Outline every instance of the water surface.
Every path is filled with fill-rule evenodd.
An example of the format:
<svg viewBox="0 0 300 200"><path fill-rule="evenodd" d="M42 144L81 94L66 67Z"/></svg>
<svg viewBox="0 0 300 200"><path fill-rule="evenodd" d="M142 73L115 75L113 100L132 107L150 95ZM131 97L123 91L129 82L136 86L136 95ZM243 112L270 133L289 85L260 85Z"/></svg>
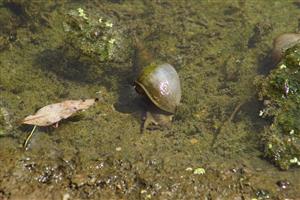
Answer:
<svg viewBox="0 0 300 200"><path fill-rule="evenodd" d="M266 63L266 59L271 49L273 38L282 33L299 31L299 1L293 1L176 1L125 1L120 0L92 1L23 2L2 0L0 4L0 104L2 119L0 129L2 135L0 139L0 199L96 199L300 199L300 169L281 171L262 158L261 145L261 132L270 124L257 116L262 105L256 99L256 89L253 85L253 80L258 74L267 73L270 68ZM183 96L170 129L147 130L144 134L140 133L142 103L131 84L136 74L132 47L129 42L135 33L153 55L154 59L171 63L177 70L181 81ZM94 56L76 54L67 39L68 35L63 26L67 13L82 8L88 16L98 14L111 19L114 28L122 30L122 37L128 46L118 61L101 62ZM92 98L97 97L101 100L94 107L61 122L58 128L38 128L26 152L21 145L33 127L16 123L21 119L45 105L69 99ZM198 168L206 169L203 175L192 173ZM289 183L286 190L280 187L281 183Z"/></svg>

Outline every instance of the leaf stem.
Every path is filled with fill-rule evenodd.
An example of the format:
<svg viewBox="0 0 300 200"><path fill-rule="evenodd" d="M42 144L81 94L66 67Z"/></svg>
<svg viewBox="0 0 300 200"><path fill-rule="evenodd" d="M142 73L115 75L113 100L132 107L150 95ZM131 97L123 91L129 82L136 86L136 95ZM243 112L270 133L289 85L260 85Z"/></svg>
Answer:
<svg viewBox="0 0 300 200"><path fill-rule="evenodd" d="M38 125L35 125L32 130L28 137L26 139L23 146L25 149L26 151L29 141L31 138L37 126Z"/></svg>

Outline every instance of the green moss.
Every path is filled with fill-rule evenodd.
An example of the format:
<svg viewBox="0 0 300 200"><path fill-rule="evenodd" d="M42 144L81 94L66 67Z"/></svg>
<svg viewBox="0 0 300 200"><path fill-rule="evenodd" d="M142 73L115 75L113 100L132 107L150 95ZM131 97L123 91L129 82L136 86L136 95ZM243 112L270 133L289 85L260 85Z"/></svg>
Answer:
<svg viewBox="0 0 300 200"><path fill-rule="evenodd" d="M85 10L81 8L76 9L78 10L72 10L65 15L65 20L63 24L64 29L67 34L66 36L66 40L69 44L82 53L97 60L102 62L119 61L123 61L127 59L130 52L128 46L129 45L128 40L125 39L124 29L119 26L118 24L114 24L113 19L99 12L94 12L90 10Z"/></svg>
<svg viewBox="0 0 300 200"><path fill-rule="evenodd" d="M265 130L264 135L264 156L282 169L288 169L292 166L296 166L300 163L294 162L289 162L294 158L300 158L300 97L300 44L298 44L286 51L283 59L277 68L273 70L269 76L261 82L260 96L264 99L269 101L269 102L263 111L263 116L268 117L272 117L273 121L270 127Z"/></svg>
<svg viewBox="0 0 300 200"><path fill-rule="evenodd" d="M255 191L260 190L256 197L274 199L282 197L297 199L299 192L297 187L299 170L286 173L280 173L258 158L260 154L256 148L260 133L257 129L263 123L257 117L256 102L246 103L233 115L235 108L253 96L254 92L251 81L256 74L257 58L265 54L270 47L272 38L279 33L289 30L294 30L298 25L297 18L300 10L293 4L282 0L275 3L268 1L226 1L221 5L214 1L118 1L68 1L51 1L54 6L49 6L49 12L31 12L26 15L31 17L23 23L14 23L23 20L25 15L3 18L5 7L1 7L1 31L5 39L9 39L10 29L17 31L15 42L10 41L0 53L0 98L8 112L13 126L10 137L0 137L0 179L1 197L14 199L21 196L24 198L59 199L67 192L72 198L83 199L141 199L141 191L147 190L144 196L151 194L153 198L162 199L234 199L242 195L246 200L255 197ZM140 113L142 109L134 91L129 84L134 80L130 70L131 61L124 58L132 48L126 48L118 42L131 39L130 33L136 33L155 54L155 59L171 63L177 69L182 85L182 100L170 129L150 131L140 135ZM14 123L45 105L69 99L92 98L96 96L101 98L99 103L87 111L66 120L62 120L58 129L48 128L39 128L31 142L29 151L24 151L20 147L33 127L27 126L19 126ZM108 47L112 53L112 58L106 61L107 53L99 54L93 47L94 38L74 24L74 31L62 30L62 21L68 22L70 9L76 12L79 7L83 7L86 17L100 16L113 22L112 30L121 33L122 40L115 39L117 46ZM265 20L272 25L272 31L255 36L253 48L248 49L248 42L257 23ZM274 137L268 137L277 149L285 145L277 133L270 132ZM286 180L291 183L287 190L279 190L273 180ZM206 174L198 176L184 169L190 167L194 169L200 166L206 169ZM211 145L215 134L219 134L214 145ZM84 18L81 22L86 27L90 26ZM273 11L289 11L289 18L282 12ZM23 1L32 5L37 1ZM39 1L40 5L47 5L46 1ZM45 25L36 24L40 19ZM44 23L45 16L49 23ZM273 110L279 109L273 105Z"/></svg>
<svg viewBox="0 0 300 200"><path fill-rule="evenodd" d="M4 134L5 126L6 125L5 122L4 116L2 112L0 112L0 135L3 135Z"/></svg>

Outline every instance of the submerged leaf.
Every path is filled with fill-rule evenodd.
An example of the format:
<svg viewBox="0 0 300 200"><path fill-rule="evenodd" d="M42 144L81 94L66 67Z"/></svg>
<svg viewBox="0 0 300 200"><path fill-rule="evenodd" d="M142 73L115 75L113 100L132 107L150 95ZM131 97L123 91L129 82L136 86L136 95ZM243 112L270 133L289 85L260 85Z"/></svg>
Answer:
<svg viewBox="0 0 300 200"><path fill-rule="evenodd" d="M86 109L93 105L97 99L88 99L84 100L67 100L60 103L51 104L41 108L34 115L30 115L20 122L23 124L28 124L40 126L48 126L56 123L63 119L65 119L69 117L78 111Z"/></svg>

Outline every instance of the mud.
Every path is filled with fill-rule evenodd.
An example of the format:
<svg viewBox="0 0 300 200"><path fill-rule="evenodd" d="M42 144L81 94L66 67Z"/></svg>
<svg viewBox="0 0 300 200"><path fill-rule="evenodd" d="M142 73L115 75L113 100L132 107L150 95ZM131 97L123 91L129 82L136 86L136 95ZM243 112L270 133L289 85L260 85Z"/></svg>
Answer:
<svg viewBox="0 0 300 200"><path fill-rule="evenodd" d="M0 2L0 135L0 199L208 199L300 199L300 168L293 168L287 171L281 171L262 157L261 137L263 129L271 123L259 117L259 110L263 107L257 100L257 91L253 84L254 78L260 73L267 73L272 68L267 60L272 46L272 39L281 33L299 31L299 3L295 1L208 1L107 1L66 1L36 2L8 0ZM131 84L135 76L134 60L129 58L116 62L101 63L97 59L70 51L63 26L67 12L81 8L89 14L98 11L113 19L117 26L122 27L126 39L137 35L153 54L155 59L171 63L177 70L181 81L183 95L181 104L176 112L172 126L166 129L150 130L140 133L141 115L143 104ZM45 105L69 99L90 98L95 97L101 99L95 106L67 120L63 120L57 129L50 127L38 128L26 152L21 146L33 127L20 125L18 121ZM200 167L206 172L201 175L193 172Z"/></svg>

